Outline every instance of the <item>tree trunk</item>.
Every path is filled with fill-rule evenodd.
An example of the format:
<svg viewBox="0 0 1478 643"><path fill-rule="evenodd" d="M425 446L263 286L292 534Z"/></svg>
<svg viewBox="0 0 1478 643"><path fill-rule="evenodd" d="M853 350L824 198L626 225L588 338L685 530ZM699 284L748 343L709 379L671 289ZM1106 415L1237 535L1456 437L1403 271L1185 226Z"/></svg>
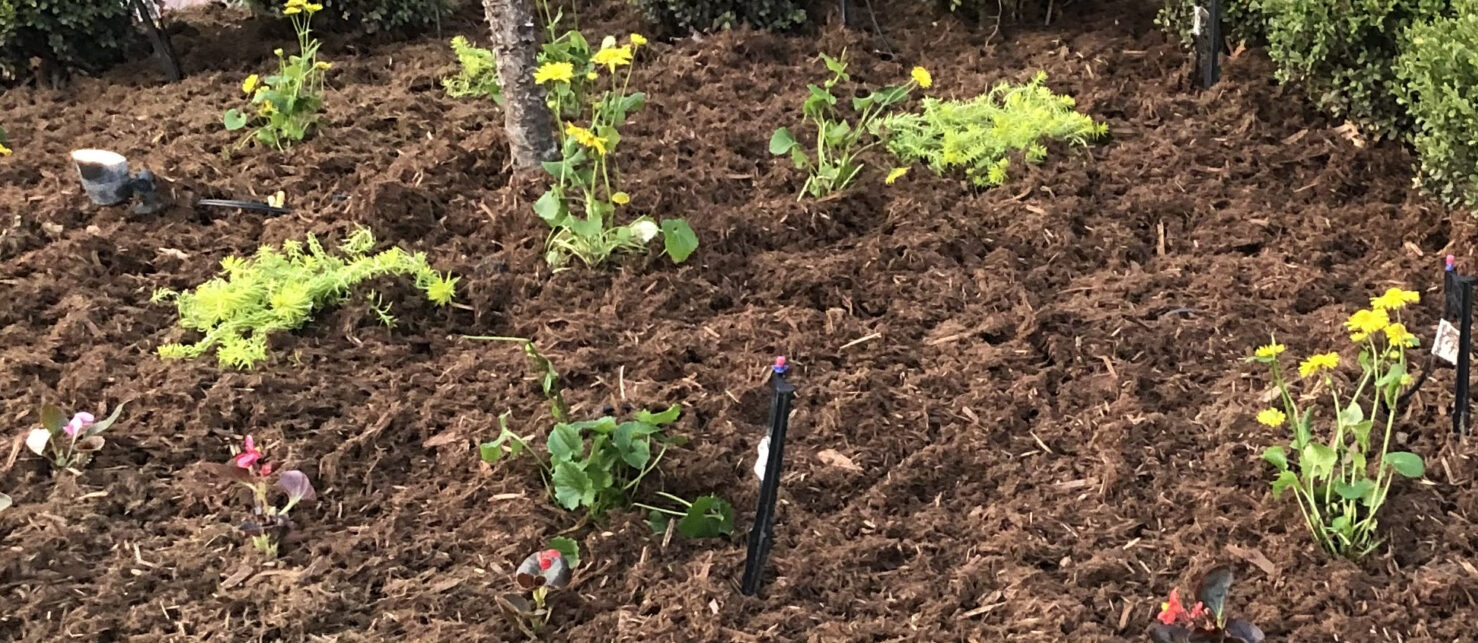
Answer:
<svg viewBox="0 0 1478 643"><path fill-rule="evenodd" d="M558 160L558 150L552 127L552 120L543 89L536 84L533 77L536 67L537 31L529 0L483 0L485 14L491 28L493 48L496 55L504 100L505 124L514 166L518 172L539 168L542 161Z"/></svg>

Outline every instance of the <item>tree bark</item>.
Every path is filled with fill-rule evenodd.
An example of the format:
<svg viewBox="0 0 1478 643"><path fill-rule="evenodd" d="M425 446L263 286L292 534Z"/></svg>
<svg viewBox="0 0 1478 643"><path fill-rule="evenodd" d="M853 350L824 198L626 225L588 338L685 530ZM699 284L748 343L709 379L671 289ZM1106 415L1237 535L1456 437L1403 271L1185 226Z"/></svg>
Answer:
<svg viewBox="0 0 1478 643"><path fill-rule="evenodd" d="M515 169L521 172L539 168L541 162L557 160L558 150L552 127L552 119L543 90L533 80L537 62L538 33L529 0L483 0L485 14L491 28L493 49L497 57L498 71L504 97L505 126Z"/></svg>

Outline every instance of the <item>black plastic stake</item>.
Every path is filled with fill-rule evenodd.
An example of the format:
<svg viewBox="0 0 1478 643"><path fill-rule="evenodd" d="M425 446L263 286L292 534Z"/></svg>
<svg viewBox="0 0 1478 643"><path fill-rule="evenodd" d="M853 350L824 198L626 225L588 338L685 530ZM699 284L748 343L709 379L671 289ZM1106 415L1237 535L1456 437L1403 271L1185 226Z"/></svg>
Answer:
<svg viewBox="0 0 1478 643"><path fill-rule="evenodd" d="M148 2L141 0L132 0L138 19L144 24L146 33L150 41L165 78L169 82L179 82L183 76L178 58L171 44L168 36L161 27L162 14L156 22L156 17Z"/></svg>
<svg viewBox="0 0 1478 643"><path fill-rule="evenodd" d="M796 388L784 378L789 368L784 357L778 357L772 367L771 380L773 394L770 411L770 424L766 439L768 448L765 452L763 469L760 494L755 517L748 536L748 548L741 588L742 594L752 596L758 591L765 562L774 539L774 520L781 475L784 446L789 417Z"/></svg>
<svg viewBox="0 0 1478 643"><path fill-rule="evenodd" d="M1459 336L1458 340L1457 371L1454 389L1455 399L1452 411L1454 432L1465 436L1470 426L1470 411L1471 407L1470 392L1471 343L1474 277L1459 274L1455 269L1453 257L1448 257L1444 283L1445 299L1444 318L1458 321Z"/></svg>
<svg viewBox="0 0 1478 643"><path fill-rule="evenodd" d="M1198 82L1202 90L1210 89L1219 79L1221 74L1220 57L1223 47L1221 30L1222 14L1222 0L1200 0L1193 5L1193 34L1196 41Z"/></svg>

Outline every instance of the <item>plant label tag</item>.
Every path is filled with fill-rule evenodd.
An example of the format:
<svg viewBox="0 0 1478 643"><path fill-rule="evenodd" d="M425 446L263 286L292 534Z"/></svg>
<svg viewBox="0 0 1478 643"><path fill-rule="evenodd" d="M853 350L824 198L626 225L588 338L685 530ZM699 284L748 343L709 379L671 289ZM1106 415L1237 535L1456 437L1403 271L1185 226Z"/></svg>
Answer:
<svg viewBox="0 0 1478 643"><path fill-rule="evenodd" d="M759 480L763 481L765 475L770 439L767 434L758 445L758 457L754 469L756 475Z"/></svg>
<svg viewBox="0 0 1478 643"><path fill-rule="evenodd" d="M1455 366L1457 364L1460 350L1459 344L1460 334L1458 329L1446 319L1442 319L1437 328L1433 341L1432 353L1441 359Z"/></svg>

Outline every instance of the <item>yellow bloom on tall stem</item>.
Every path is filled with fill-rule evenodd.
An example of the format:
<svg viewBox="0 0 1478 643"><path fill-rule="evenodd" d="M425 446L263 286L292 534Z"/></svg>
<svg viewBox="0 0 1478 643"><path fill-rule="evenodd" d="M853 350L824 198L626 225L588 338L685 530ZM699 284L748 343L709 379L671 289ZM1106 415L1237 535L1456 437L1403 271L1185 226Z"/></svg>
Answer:
<svg viewBox="0 0 1478 643"><path fill-rule="evenodd" d="M591 57L591 62L595 64L607 66L613 73L617 66L629 65L632 61L632 51L631 46L627 46L606 48L600 50Z"/></svg>
<svg viewBox="0 0 1478 643"><path fill-rule="evenodd" d="M1371 306L1376 309L1387 310L1399 310L1407 304L1412 304L1420 302L1420 294L1415 291L1404 290L1397 288L1390 288L1381 295L1371 299Z"/></svg>
<svg viewBox="0 0 1478 643"><path fill-rule="evenodd" d="M1275 343L1261 346L1255 350L1255 356L1264 359L1277 357L1283 353L1287 348L1283 345Z"/></svg>
<svg viewBox="0 0 1478 643"><path fill-rule="evenodd" d="M646 45L648 41L645 37L640 34L636 33L632 33L630 36L630 40L633 45L638 47Z"/></svg>
<svg viewBox="0 0 1478 643"><path fill-rule="evenodd" d="M1389 316L1385 309L1378 308L1357 311L1345 322L1345 326L1352 332L1368 334L1380 331L1390 324Z"/></svg>
<svg viewBox="0 0 1478 643"><path fill-rule="evenodd" d="M327 61L317 61L314 65L316 69L321 70L328 70L332 68L332 63Z"/></svg>
<svg viewBox="0 0 1478 643"><path fill-rule="evenodd" d="M1408 331L1404 324L1398 323L1387 326L1384 330L1389 343L1393 346L1399 346L1403 347L1413 345L1416 341L1415 336Z"/></svg>
<svg viewBox="0 0 1478 643"><path fill-rule="evenodd" d="M574 138L580 145L594 150L599 155L604 155L606 151L604 139L597 136L588 129L576 125L568 122L565 130L566 134Z"/></svg>
<svg viewBox="0 0 1478 643"><path fill-rule="evenodd" d="M1333 351L1328 353L1318 354L1311 356L1300 364L1299 371L1301 377L1308 377L1322 370L1332 370L1338 367L1339 361L1339 355Z"/></svg>
<svg viewBox="0 0 1478 643"><path fill-rule="evenodd" d="M241 87L243 92L249 95L253 93L259 82L259 76L256 74L250 74L243 82Z"/></svg>
<svg viewBox="0 0 1478 643"><path fill-rule="evenodd" d="M932 76L923 66L916 66L911 71L911 76L916 83L922 88L929 88L932 84Z"/></svg>
<svg viewBox="0 0 1478 643"><path fill-rule="evenodd" d="M536 84L543 84L550 81L561 82L568 82L573 78L574 70L572 63L566 62L548 62L540 66L535 72L534 77Z"/></svg>
<svg viewBox="0 0 1478 643"><path fill-rule="evenodd" d="M1275 428L1282 425L1286 420L1286 416L1282 411L1273 408L1269 408L1261 411L1257 414L1256 419L1259 423Z"/></svg>

